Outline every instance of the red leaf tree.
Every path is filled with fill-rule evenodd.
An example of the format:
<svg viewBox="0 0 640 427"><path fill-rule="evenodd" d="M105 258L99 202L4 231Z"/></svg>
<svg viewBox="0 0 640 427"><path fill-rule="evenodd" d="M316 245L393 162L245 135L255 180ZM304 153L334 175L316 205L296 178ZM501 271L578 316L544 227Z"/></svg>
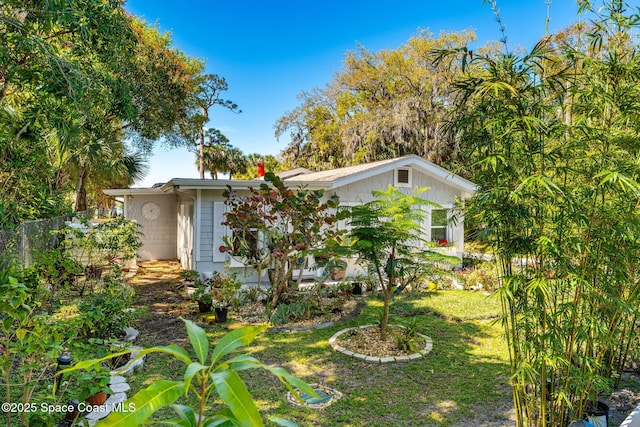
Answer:
<svg viewBox="0 0 640 427"><path fill-rule="evenodd" d="M232 235L226 237L223 250L247 265L256 268L259 280L265 267L270 270L271 287L270 302L274 307L279 303L281 296L294 280L293 275L294 270L304 268L307 255L322 250L325 239L339 239L340 232L333 226L338 218L336 213L338 204L338 198L325 199L323 190L312 190L305 187L290 189L274 174L268 171L265 175L265 182L258 188L249 188L249 194L240 196L230 187L224 193L228 210L225 214L225 225L232 229ZM301 273L297 280L301 281Z"/></svg>

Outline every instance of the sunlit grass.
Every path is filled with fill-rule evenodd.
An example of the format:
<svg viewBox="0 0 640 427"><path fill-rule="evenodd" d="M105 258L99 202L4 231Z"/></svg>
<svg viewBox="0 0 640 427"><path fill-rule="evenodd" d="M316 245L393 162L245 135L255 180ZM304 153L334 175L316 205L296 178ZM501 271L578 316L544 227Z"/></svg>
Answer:
<svg viewBox="0 0 640 427"><path fill-rule="evenodd" d="M343 328L371 323L375 309L382 306L382 301L374 296L367 298L367 307L360 316L346 323L325 329L294 333L266 333L257 338L253 345L242 350L268 364L281 366L308 382L319 383L342 392L344 397L320 412L292 405L286 399L286 388L274 377L266 372L255 370L241 373L260 408L266 414L290 419L302 426L350 426L357 427L462 425L465 420L473 420L480 411L487 411L480 420L503 420L509 416L511 392L507 383L508 371L506 347L502 341L500 326L492 322L499 316L499 306L494 297L466 291L441 291L429 294L407 293L397 297L391 308L392 320L399 322L417 316L421 332L431 337L434 343L433 350L423 359L408 363L370 364L334 352L328 344L328 338ZM131 382L134 391L147 386L151 379L164 378L176 379L182 376L185 366L164 356L154 355L148 357L144 370L134 376ZM228 331L224 326L214 324L205 326L213 346ZM174 416L168 409L154 419L167 419ZM217 402L210 409L210 414L219 409Z"/></svg>

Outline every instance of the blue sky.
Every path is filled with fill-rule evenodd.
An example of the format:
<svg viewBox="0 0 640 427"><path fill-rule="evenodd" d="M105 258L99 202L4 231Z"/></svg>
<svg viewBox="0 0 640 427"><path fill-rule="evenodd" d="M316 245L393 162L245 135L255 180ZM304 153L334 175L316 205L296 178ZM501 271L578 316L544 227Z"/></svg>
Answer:
<svg viewBox="0 0 640 427"><path fill-rule="evenodd" d="M274 124L282 115L298 106L297 95L302 91L324 86L341 67L345 52L355 49L358 43L371 51L399 47L422 28L434 32L472 29L476 31L479 44L500 38L499 26L489 5L480 0L457 0L443 1L421 0L379 0L271 1L239 0L235 1L205 0L128 0L124 9L152 23L157 23L162 31L170 31L175 46L189 55L206 60L206 72L224 76L230 85L226 97L239 105L243 112L235 114L219 108L212 109L210 127L218 128L244 153L276 154L288 144L285 136L279 142L274 135ZM550 31L556 31L577 20L577 6L574 0L501 0L499 5L510 45L530 47L544 34L548 3L550 18ZM149 186L157 182L165 182L174 177L198 177L194 155L184 150L170 150L157 146L150 160L150 171L146 179L135 186Z"/></svg>

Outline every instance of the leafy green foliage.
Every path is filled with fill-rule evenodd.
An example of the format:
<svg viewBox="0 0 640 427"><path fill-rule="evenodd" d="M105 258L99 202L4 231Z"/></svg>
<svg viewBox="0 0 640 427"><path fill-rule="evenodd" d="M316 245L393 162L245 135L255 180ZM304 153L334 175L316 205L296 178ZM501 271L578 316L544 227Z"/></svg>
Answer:
<svg viewBox="0 0 640 427"><path fill-rule="evenodd" d="M307 315L309 303L307 302L300 302L296 303L285 304L283 303L279 304L271 314L269 321L275 325L280 325L303 319Z"/></svg>
<svg viewBox="0 0 640 427"><path fill-rule="evenodd" d="M209 121L209 110L216 105L237 113L241 112L236 104L229 100L222 98L222 94L228 90L228 84L225 78L215 74L203 74L196 76L193 80L194 89L186 99L186 110L187 114L183 114L180 120L175 123L172 131L168 136L168 144L175 147L184 147L197 155L197 162L200 178L204 180L205 166L205 151L208 151L209 167L213 177L217 177L217 172L223 170L229 170L229 152L231 148L228 144L228 140L218 129L213 129L207 132L205 128ZM207 136L209 140L208 144L206 140ZM205 150L208 145L210 149Z"/></svg>
<svg viewBox="0 0 640 427"><path fill-rule="evenodd" d="M578 25L559 35L541 40L529 53L518 55L506 52L493 56L462 54L468 71L457 84L461 94L455 113L455 129L466 143L463 155L475 169L474 181L480 186L466 215L481 225L480 234L490 244L497 259L499 294L503 307L502 323L509 347L514 401L519 426L565 425L582 417L585 405L610 387L624 365L630 340L636 335L635 322L639 315L636 257L640 255L640 218L636 205L640 178L637 119L640 96L635 70L640 66L637 48L637 15L623 2L604 2L605 13L591 9L591 2L581 2L581 7L595 18L589 29Z"/></svg>
<svg viewBox="0 0 640 427"><path fill-rule="evenodd" d="M281 137L287 133L290 138L289 144L282 154L283 159L293 165L322 170L385 159L411 154L416 154L441 164L454 161L461 142L444 124L447 112L456 94L453 84L460 71L460 62L456 58L435 62L434 50L464 47L476 38L472 31L436 34L423 30L398 48L372 52L361 46L357 50L346 53L343 68L327 86L299 94L300 105L280 118L276 125L276 136ZM488 48L479 48L480 53Z"/></svg>
<svg viewBox="0 0 640 427"><path fill-rule="evenodd" d="M141 245L139 225L135 221L127 220L122 217L117 217L106 221L93 224L82 218L83 229L66 227L59 232L66 236L63 244L70 253L76 256L78 261L91 265L113 265L118 262L135 258Z"/></svg>
<svg viewBox="0 0 640 427"><path fill-rule="evenodd" d="M127 285L121 283L114 278L108 277L103 282L101 288L95 292L83 297L79 304L79 316L77 320L78 332L84 336L98 338L118 338L125 328L130 326L134 318L134 314L130 309L133 302L133 289Z"/></svg>
<svg viewBox="0 0 640 427"><path fill-rule="evenodd" d="M41 288L30 288L19 282L9 268L0 268L0 373L4 392L3 401L8 403L35 404L57 402L56 398L47 387L55 360L62 348L62 344L73 331L66 330L66 325L58 323L45 314L38 313L36 309L38 304L37 299ZM51 421L46 413L41 417L25 412L20 415L20 421L17 425L38 425L36 422ZM5 421L7 426L12 426L12 415L7 413Z"/></svg>
<svg viewBox="0 0 640 427"><path fill-rule="evenodd" d="M422 239L422 231L421 224L427 212L422 207L439 206L418 196L427 189L415 189L412 195L407 195L390 185L386 191L374 191L375 200L365 204L352 207L349 214L351 229L348 235L351 242L351 246L342 246L335 242L328 241L328 246L339 252L357 255L360 259L369 263L371 269L384 293L384 307L380 322L381 334L386 334L391 299L404 269L403 264L415 265L414 256L417 245ZM428 250L421 255L421 262L428 262ZM444 259L442 254L432 253L436 260Z"/></svg>
<svg viewBox="0 0 640 427"><path fill-rule="evenodd" d="M30 2L26 8L23 0L6 0L0 12L0 61L3 65L0 75L0 156L4 160L0 166L0 223L5 229L26 220L59 215L70 210L69 201L73 200L74 209L82 211L88 209L88 202L111 204L101 192L101 188L127 186L144 173L144 157L154 140L169 132L184 113L187 101L196 88L192 80L202 72L203 65L200 61L187 57L172 46L169 36L127 14L121 2L72 0L64 2ZM136 143L136 150L124 145L125 136Z"/></svg>
<svg viewBox="0 0 640 427"><path fill-rule="evenodd" d="M113 413L96 425L101 426L140 425L161 408L171 406L178 415L178 419L166 420L169 424L193 427L207 426L225 422L235 425L251 427L264 425L263 420L244 382L237 372L249 369L263 369L275 375L290 391L294 392L294 387L305 393L316 394L307 384L287 373L284 369L263 364L253 357L242 355L231 356L232 351L250 344L267 326L250 326L240 328L228 333L211 350L208 338L204 330L189 320L183 319L192 349L198 361L192 360L188 352L181 347L173 344L169 346L146 348L139 353L138 358L150 353L164 353L172 355L186 366L183 381L169 381L161 378L126 401L125 405L135 403L135 411ZM204 411L207 403L211 401L214 391L227 408L212 416L204 417ZM62 371L61 374L91 367L103 361L130 352L126 351L97 359L80 362L73 367ZM174 405L175 401L184 394L195 396L199 404L196 409L183 405Z"/></svg>

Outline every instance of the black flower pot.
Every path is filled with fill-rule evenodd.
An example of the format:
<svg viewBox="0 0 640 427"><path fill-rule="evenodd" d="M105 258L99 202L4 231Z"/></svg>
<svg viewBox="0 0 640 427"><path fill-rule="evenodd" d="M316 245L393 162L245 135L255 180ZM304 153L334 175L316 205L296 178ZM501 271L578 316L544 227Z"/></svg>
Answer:
<svg viewBox="0 0 640 427"><path fill-rule="evenodd" d="M227 321L228 310L225 306L221 308L215 308L215 319L217 323L223 323Z"/></svg>
<svg viewBox="0 0 640 427"><path fill-rule="evenodd" d="M212 303L211 302L207 303L207 302L198 301L197 300L200 313L205 313L210 312L212 307Z"/></svg>
<svg viewBox="0 0 640 427"><path fill-rule="evenodd" d="M362 284L360 283L354 283L353 286L353 292L352 290L353 295L362 295Z"/></svg>

